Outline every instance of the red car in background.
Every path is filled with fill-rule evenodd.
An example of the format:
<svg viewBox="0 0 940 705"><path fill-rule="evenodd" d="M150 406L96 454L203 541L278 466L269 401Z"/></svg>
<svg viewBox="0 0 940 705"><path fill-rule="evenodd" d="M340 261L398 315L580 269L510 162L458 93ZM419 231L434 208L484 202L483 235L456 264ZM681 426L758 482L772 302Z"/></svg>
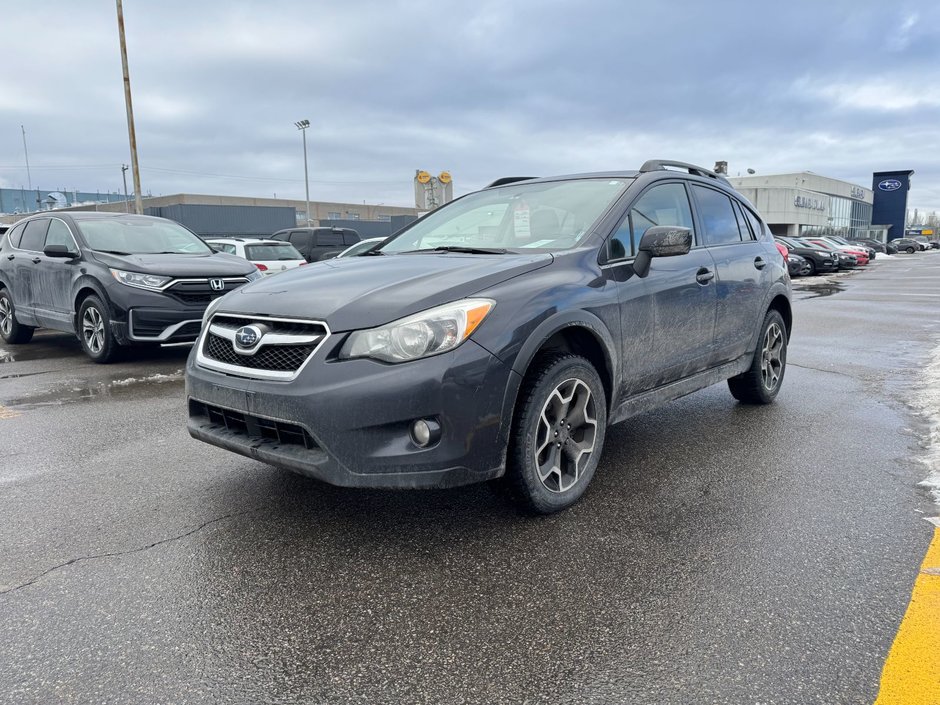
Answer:
<svg viewBox="0 0 940 705"><path fill-rule="evenodd" d="M836 243L822 238L804 238L809 242L829 250L836 251L840 251L855 257L859 266L866 266L869 262L869 255L867 251L850 246L841 246Z"/></svg>

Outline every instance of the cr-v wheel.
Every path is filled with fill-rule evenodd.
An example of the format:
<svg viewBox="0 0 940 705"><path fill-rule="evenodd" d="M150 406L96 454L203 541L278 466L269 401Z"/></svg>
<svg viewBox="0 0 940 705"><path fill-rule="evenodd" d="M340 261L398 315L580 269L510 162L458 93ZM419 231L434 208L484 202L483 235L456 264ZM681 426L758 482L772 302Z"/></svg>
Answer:
<svg viewBox="0 0 940 705"><path fill-rule="evenodd" d="M27 343L31 340L34 331L33 327L25 326L17 322L15 315L15 310L11 295L7 289L0 289L0 336L6 342L10 344L20 344Z"/></svg>
<svg viewBox="0 0 940 705"><path fill-rule="evenodd" d="M728 380L729 389L736 400L750 404L768 404L774 401L782 383L786 367L787 335L786 326L780 313L775 310L769 310L764 318L751 367L745 372Z"/></svg>
<svg viewBox="0 0 940 705"><path fill-rule="evenodd" d="M90 296L81 303L78 316L78 333L83 350L96 363L108 363L114 359L119 349L110 327L110 317L107 308L97 296Z"/></svg>
<svg viewBox="0 0 940 705"><path fill-rule="evenodd" d="M516 409L507 463L506 480L520 504L533 511L546 514L556 512L571 506L581 497L594 474L602 452L607 420L606 400L602 383L595 369L587 359L571 354L556 354L538 359L523 384Z"/></svg>

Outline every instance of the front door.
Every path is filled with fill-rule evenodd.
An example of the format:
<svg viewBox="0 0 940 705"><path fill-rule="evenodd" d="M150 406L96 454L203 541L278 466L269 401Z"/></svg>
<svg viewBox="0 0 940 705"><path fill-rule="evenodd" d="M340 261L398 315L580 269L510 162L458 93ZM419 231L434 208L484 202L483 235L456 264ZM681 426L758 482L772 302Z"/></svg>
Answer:
<svg viewBox="0 0 940 705"><path fill-rule="evenodd" d="M681 181L654 184L639 196L610 240L610 256L615 262L618 258L633 259L645 230L655 225L688 227L693 230L693 249L685 255L653 259L647 277L626 276L621 283L621 327L623 339L623 358L624 398L704 370L712 360L716 301L713 259L697 238L686 188Z"/></svg>

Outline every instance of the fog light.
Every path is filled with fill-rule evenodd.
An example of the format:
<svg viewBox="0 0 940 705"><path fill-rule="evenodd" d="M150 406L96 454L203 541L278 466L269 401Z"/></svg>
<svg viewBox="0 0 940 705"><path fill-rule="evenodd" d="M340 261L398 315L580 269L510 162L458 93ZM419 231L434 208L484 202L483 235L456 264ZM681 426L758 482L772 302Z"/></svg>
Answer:
<svg viewBox="0 0 940 705"><path fill-rule="evenodd" d="M424 448L438 441L440 437L440 426L436 421L429 419L420 419L413 422L411 428L410 433L412 441L419 447Z"/></svg>

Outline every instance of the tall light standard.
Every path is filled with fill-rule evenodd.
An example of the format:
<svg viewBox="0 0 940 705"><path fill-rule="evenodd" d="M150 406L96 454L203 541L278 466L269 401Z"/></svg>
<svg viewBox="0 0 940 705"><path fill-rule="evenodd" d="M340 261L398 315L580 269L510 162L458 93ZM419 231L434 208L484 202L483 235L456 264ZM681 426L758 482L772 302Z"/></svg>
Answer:
<svg viewBox="0 0 940 705"><path fill-rule="evenodd" d="M122 0L116 0L117 14L123 75L126 108L132 173L135 193L135 210L136 214L142 214L141 190L139 168L137 154L136 135L134 123L129 74L127 58Z"/></svg>
<svg viewBox="0 0 940 705"><path fill-rule="evenodd" d="M306 130L310 125L310 121L305 119L294 123L298 130L302 131L303 139L304 162L305 176L306 208L306 222L308 227L311 225L310 210L309 187L307 149L306 142Z"/></svg>

